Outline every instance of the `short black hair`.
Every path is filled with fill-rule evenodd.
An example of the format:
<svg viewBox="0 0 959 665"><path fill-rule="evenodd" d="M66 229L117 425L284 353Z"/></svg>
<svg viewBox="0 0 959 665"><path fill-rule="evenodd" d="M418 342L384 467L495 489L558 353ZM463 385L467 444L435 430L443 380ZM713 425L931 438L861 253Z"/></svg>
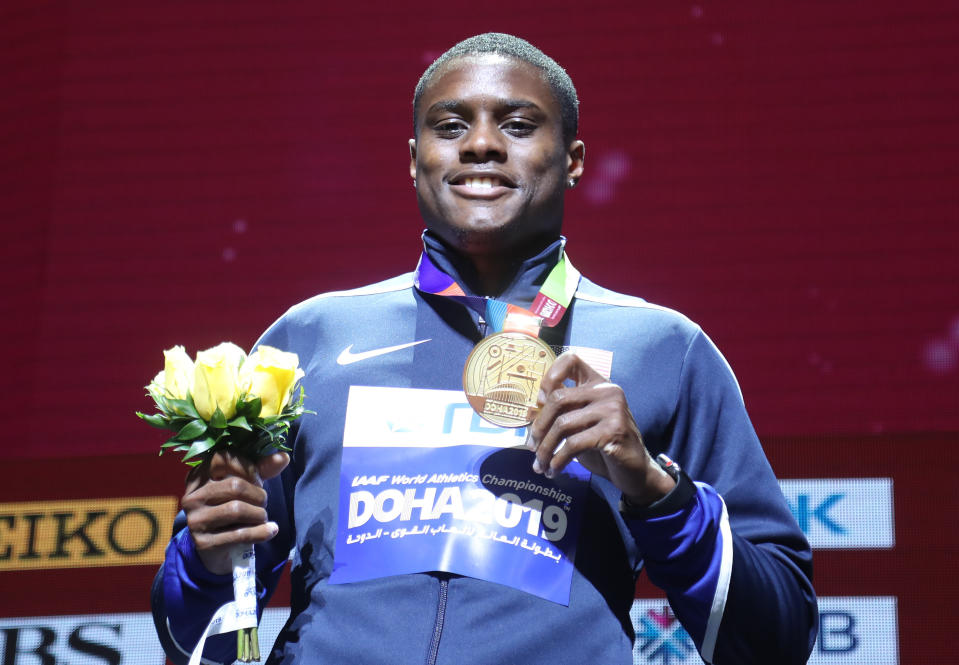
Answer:
<svg viewBox="0 0 959 665"><path fill-rule="evenodd" d="M575 88L569 75L556 61L525 40L509 34L490 32L471 37L458 43L437 58L424 72L416 85L413 101L413 129L416 136L420 100L438 70L456 58L479 54L494 53L518 59L539 69L552 90L560 106L564 142L568 144L575 138L578 128L579 102Z"/></svg>

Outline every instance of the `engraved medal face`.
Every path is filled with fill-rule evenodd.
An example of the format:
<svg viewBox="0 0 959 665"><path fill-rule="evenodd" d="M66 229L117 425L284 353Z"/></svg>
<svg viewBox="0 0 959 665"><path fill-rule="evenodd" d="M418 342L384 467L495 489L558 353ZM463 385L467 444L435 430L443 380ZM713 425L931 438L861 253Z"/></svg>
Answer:
<svg viewBox="0 0 959 665"><path fill-rule="evenodd" d="M538 412L536 401L542 378L555 359L555 355L549 346L538 338L520 332L502 332L484 338L472 351L467 359L463 374L464 391L471 406L481 417L494 424L505 427L521 427L529 424Z"/></svg>

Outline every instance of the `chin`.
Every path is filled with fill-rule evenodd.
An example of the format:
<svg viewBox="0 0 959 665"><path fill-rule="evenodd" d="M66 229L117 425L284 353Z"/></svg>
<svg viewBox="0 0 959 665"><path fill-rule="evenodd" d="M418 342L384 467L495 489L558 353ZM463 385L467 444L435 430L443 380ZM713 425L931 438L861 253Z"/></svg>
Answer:
<svg viewBox="0 0 959 665"><path fill-rule="evenodd" d="M506 227L490 225L454 229L454 239L443 238L460 252L470 256L496 256L504 258L512 255L516 257L535 254L554 240L560 235L558 230L554 233L545 233L533 235L523 234L517 234L514 229Z"/></svg>
<svg viewBox="0 0 959 665"><path fill-rule="evenodd" d="M508 246L508 234L495 227L457 227L450 229L446 229L444 233L439 234L441 238L458 251L468 255L481 254L486 254Z"/></svg>

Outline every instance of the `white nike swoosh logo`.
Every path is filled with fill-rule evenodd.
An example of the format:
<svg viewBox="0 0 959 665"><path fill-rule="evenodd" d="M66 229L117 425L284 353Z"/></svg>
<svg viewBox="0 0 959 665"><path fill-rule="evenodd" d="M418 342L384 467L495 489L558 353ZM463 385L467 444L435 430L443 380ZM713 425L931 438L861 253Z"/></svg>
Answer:
<svg viewBox="0 0 959 665"><path fill-rule="evenodd" d="M352 344L345 348L339 355L336 360L337 364L342 365L346 365L411 347L426 342L431 341L431 339L426 339L408 343L392 346L375 349L358 353L352 353L351 350L353 346Z"/></svg>

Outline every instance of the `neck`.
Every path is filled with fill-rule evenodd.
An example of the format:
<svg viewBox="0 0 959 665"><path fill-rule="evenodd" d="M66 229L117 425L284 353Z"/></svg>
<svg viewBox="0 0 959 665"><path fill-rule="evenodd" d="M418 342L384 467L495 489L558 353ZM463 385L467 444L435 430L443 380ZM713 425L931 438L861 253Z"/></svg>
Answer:
<svg viewBox="0 0 959 665"><path fill-rule="evenodd" d="M501 247L492 251L486 246L465 251L461 254L473 265L475 281L469 285L480 295L497 297L507 290L525 261L537 255L559 238L558 234L552 237L544 235L533 238L524 244L506 249Z"/></svg>
<svg viewBox="0 0 959 665"><path fill-rule="evenodd" d="M475 272L476 283L471 285L479 295L494 297L499 296L509 285L515 276L517 268L521 262L511 258L492 255L470 256Z"/></svg>

